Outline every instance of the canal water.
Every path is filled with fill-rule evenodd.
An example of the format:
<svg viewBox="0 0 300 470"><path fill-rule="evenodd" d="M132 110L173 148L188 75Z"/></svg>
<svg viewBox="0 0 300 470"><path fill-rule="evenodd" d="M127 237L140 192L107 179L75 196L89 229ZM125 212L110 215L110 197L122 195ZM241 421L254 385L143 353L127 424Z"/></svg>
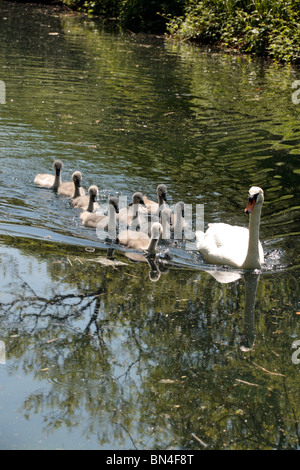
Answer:
<svg viewBox="0 0 300 470"><path fill-rule="evenodd" d="M54 7L40 7L2 1L0 5L0 437L0 449L175 449L179 450L246 449L300 449L300 386L299 205L300 105L297 92L299 70L238 54L205 49L157 37L150 37L119 30L115 25ZM36 173L53 173L54 159L63 160L62 180L70 182L73 171L82 171L84 189L97 184L100 204L105 210L110 195L129 198L137 190L155 200L157 184L166 184L168 205L183 201L192 208L192 221L195 225L196 206L204 207L204 225L220 221L247 227L249 217L244 213L249 188L254 185L263 188L265 194L260 231L266 262L260 271L241 271L206 264L199 254L184 242L160 241L156 259L150 261L141 253L98 238L96 231L81 225L80 211L71 206L69 198L33 184Z"/></svg>

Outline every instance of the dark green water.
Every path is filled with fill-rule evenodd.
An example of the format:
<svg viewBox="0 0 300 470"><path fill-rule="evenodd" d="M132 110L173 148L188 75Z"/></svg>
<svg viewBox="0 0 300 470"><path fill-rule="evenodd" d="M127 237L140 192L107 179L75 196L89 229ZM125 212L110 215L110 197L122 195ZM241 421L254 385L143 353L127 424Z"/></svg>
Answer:
<svg viewBox="0 0 300 470"><path fill-rule="evenodd" d="M0 6L0 80L6 84L6 104L0 104L0 348L0 449L300 449L300 381L300 343L299 286L299 201L300 105L292 102L293 82L299 79L299 71L244 57L213 52L161 39L122 33L95 20L64 12L2 2ZM260 234L267 260L261 272L240 272L232 282L219 282L214 267L206 265L197 253L161 242L156 265L131 261L117 245L114 263L106 259L108 244L98 239L94 230L82 228L78 210L71 207L67 198L32 184L36 173L52 172L52 162L58 157L64 162L63 179L69 181L74 170L82 171L84 188L97 184L101 203L111 195L128 196L138 189L154 199L157 184L166 183L170 205L180 200L192 205L205 204L205 224L217 220L245 226L249 222L244 212L249 186L260 185L265 192ZM218 268L218 276L229 272Z"/></svg>

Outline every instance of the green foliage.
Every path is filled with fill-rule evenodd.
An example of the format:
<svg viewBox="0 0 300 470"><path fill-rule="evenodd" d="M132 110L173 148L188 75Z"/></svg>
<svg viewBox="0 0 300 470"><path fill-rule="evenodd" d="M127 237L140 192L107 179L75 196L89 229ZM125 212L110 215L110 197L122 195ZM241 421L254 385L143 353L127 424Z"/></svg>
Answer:
<svg viewBox="0 0 300 470"><path fill-rule="evenodd" d="M120 6L121 0L64 0L62 1L70 7L80 11L86 12L91 14L100 15L107 17L115 17L119 15Z"/></svg>
<svg viewBox="0 0 300 470"><path fill-rule="evenodd" d="M173 17L168 24L168 32L172 35L180 38L194 40L219 46L233 48L245 52L252 52L262 55L270 55L276 60L295 63L300 61L300 53L299 49L300 39L300 31L299 22L300 0L275 1L265 0L229 0L225 1L215 0L207 0L199 1L191 0L187 2L183 16Z"/></svg>
<svg viewBox="0 0 300 470"><path fill-rule="evenodd" d="M160 33L165 31L168 18L183 13L184 0L173 0L169 1L165 0L63 0L69 7L92 14L101 15L107 17L118 17L121 23L124 27L136 32L141 31Z"/></svg>
<svg viewBox="0 0 300 470"><path fill-rule="evenodd" d="M300 0L201 0L99 0L62 0L69 6L78 10L107 17L118 17L123 27L135 32L141 31L155 33L161 33L166 31L171 35L180 39L194 40L204 44L208 44L235 49L241 51L271 56L277 61L296 63L300 63L300 20Z"/></svg>

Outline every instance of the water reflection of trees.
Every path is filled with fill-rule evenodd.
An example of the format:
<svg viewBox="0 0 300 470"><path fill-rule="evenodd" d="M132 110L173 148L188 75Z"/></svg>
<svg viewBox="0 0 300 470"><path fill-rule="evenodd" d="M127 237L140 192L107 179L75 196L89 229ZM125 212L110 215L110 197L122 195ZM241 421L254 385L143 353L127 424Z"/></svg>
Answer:
<svg viewBox="0 0 300 470"><path fill-rule="evenodd" d="M299 394L298 370L292 362L287 332L297 331L291 317L291 296L297 282L293 275L260 278L256 300L257 316L244 317L243 313L246 301L245 287L249 279L244 278L233 284L219 284L210 274L172 268L154 284L149 278L149 265L143 263L106 266L70 256L59 260L48 258L47 265L51 288L46 295L40 295L33 286L34 277L21 281L15 276L15 292L9 300L0 302L0 322L4 324L5 341L12 372L20 367L40 380L47 379L51 386L31 394L25 399L23 412L28 418L34 413L43 413L48 432L62 426L73 427L85 421L85 436L98 435L99 446L118 441L118 447L128 446L128 438L134 448L205 448L201 441L209 448L295 448L298 442ZM250 347L245 351L244 335L250 324ZM254 276L254 292L258 277Z"/></svg>

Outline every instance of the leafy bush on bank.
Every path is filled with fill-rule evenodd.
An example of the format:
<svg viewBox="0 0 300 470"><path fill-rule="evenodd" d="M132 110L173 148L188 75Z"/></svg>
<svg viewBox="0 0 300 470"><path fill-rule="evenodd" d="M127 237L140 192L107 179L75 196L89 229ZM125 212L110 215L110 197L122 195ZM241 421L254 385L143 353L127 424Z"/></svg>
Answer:
<svg viewBox="0 0 300 470"><path fill-rule="evenodd" d="M122 26L135 32L167 33L172 36L180 39L197 41L203 44L208 44L271 57L282 62L300 63L300 0L157 0L61 0L67 5L78 10L108 17L117 17Z"/></svg>
<svg viewBox="0 0 300 470"><path fill-rule="evenodd" d="M119 17L120 7L121 0L62 0L62 2L71 8L76 10L81 11L92 14L99 15L106 17Z"/></svg>
<svg viewBox="0 0 300 470"><path fill-rule="evenodd" d="M268 55L279 61L300 63L300 0L229 0L225 1L215 0L204 0L200 1L190 0L186 4L183 15L170 19L167 27L169 34L183 39L196 40L203 43L233 48L243 52L250 52L262 55Z"/></svg>

